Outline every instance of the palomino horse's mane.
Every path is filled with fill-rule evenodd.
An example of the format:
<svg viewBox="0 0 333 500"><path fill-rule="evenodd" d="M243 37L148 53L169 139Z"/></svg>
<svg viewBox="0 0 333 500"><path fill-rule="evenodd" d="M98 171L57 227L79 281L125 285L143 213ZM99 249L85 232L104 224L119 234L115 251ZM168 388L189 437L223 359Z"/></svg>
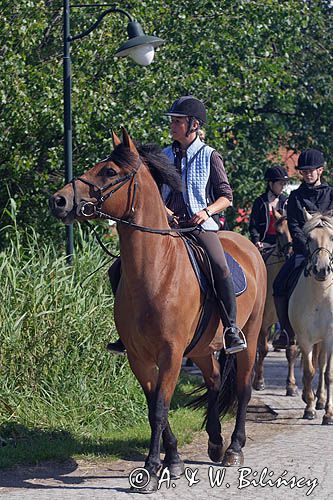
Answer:
<svg viewBox="0 0 333 500"><path fill-rule="evenodd" d="M318 227L324 228L327 227L333 230L333 215L331 211L323 214L319 212L315 213L309 221L307 221L303 227L303 232L307 235L313 230Z"/></svg>
<svg viewBox="0 0 333 500"><path fill-rule="evenodd" d="M143 144L135 143L137 150L149 170L160 191L162 184L166 184L176 191L182 191L182 183L180 175L158 145L153 143ZM119 144L110 155L102 161L112 161L121 167L128 167L131 165L135 164L135 155L131 152L129 148L122 144Z"/></svg>

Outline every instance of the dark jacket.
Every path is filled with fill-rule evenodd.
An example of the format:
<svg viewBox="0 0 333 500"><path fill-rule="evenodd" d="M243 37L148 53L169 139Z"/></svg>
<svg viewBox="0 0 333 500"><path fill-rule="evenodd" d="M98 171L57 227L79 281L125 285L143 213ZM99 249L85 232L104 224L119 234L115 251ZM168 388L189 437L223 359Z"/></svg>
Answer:
<svg viewBox="0 0 333 500"><path fill-rule="evenodd" d="M268 196L267 192L257 198L254 202L250 217L249 228L250 238L253 243L256 243L260 241L264 241L269 225L269 207ZM278 203L277 210L282 213L282 210L286 208L287 200L287 196L283 194L280 194Z"/></svg>
<svg viewBox="0 0 333 500"><path fill-rule="evenodd" d="M306 221L304 216L303 209L304 208L311 214L318 212L324 213L333 209L333 187L328 185L326 182L316 187L309 186L303 182L298 189L292 191L289 197L287 208L287 215L288 225L292 238L294 252L305 256L307 255L306 238L302 230L303 227Z"/></svg>

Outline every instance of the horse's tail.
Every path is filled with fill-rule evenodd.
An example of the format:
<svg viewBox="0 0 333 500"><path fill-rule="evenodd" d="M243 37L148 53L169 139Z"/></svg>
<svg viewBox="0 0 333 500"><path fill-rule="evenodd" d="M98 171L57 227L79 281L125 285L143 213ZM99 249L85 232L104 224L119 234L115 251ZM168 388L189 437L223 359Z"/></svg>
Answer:
<svg viewBox="0 0 333 500"><path fill-rule="evenodd" d="M237 358L236 354L226 355L224 350L221 349L218 360L220 365L221 383L218 396L218 404L219 416L222 417L229 413L235 413L237 406ZM192 391L190 395L193 396L199 394L196 398L187 404L185 405L191 408L198 409L203 407L207 409L203 423L203 428L207 422L208 400L208 393L207 389L203 395L202 392L206 387L204 383L201 386Z"/></svg>
<svg viewBox="0 0 333 500"><path fill-rule="evenodd" d="M221 350L218 359L220 366L221 382L218 399L219 416L224 417L228 413L235 413L237 406L237 358L236 354L226 355L224 350Z"/></svg>

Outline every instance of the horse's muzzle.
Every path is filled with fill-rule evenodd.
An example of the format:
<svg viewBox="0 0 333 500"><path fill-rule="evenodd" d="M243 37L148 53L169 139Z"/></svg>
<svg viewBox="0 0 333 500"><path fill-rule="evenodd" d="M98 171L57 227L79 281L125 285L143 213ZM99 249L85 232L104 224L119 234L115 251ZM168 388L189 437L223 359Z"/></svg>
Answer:
<svg viewBox="0 0 333 500"><path fill-rule="evenodd" d="M51 196L49 200L49 207L52 214L56 217L60 219L64 219L69 213L72 209L72 204L68 201L66 197L58 194L54 194L56 195Z"/></svg>

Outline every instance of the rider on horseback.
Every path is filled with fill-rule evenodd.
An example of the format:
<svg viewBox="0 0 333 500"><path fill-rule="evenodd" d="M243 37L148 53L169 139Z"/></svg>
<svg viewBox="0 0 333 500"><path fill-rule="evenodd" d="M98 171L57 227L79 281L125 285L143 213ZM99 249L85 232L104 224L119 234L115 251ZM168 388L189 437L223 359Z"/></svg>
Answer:
<svg viewBox="0 0 333 500"><path fill-rule="evenodd" d="M206 251L209 257L214 281L214 285L224 328L224 340L226 353L230 354L242 351L247 347L244 335L236 325L236 300L233 282L226 260L223 248L217 234L220 227L218 214L224 210L232 204L232 193L223 164L221 156L212 148L208 146L200 140L199 133L201 125L206 122L206 110L203 103L192 96L185 96L175 101L167 114L171 120L171 134L174 141L172 145L163 150L182 177L186 189L182 192L174 192L167 186L163 186L162 193L169 217L181 225L196 226L201 226L193 232L199 243ZM111 266L109 273L112 287L114 291L119 280L119 267L116 263ZM120 339L116 343L108 343L108 349L112 352L121 353L125 351Z"/></svg>
<svg viewBox="0 0 333 500"><path fill-rule="evenodd" d="M261 252L266 248L270 248L276 244L276 232L274 224L275 220L273 213L273 208L282 213L286 208L287 200L287 196L282 192L289 178L286 169L281 166L277 165L271 167L266 170L264 178L267 182L266 191L254 201L250 217L249 225L250 239Z"/></svg>
<svg viewBox="0 0 333 500"><path fill-rule="evenodd" d="M163 150L182 177L185 188L183 192L174 192L166 185L162 191L169 216L173 218L181 225L201 226L193 232L198 242L205 250L209 258L213 274L216 297L220 306L221 318L225 328L224 333L225 348L227 354L239 352L247 348L244 336L236 324L236 301L233 281L226 260L223 248L216 232L220 229L219 214L232 204L232 193L220 154L200 140L200 128L206 121L206 110L204 104L193 96L183 96L175 101L170 110L166 113L170 118L171 133L174 143Z"/></svg>
<svg viewBox="0 0 333 500"><path fill-rule="evenodd" d="M293 254L291 258L286 261L276 278L273 285L275 306L281 327L281 332L279 337L273 341L273 347L283 349L295 343L295 334L288 319L288 310L289 294L288 279L295 269L303 266L308 256L308 250L306 238L302 230L306 221L303 211L304 207L308 213L322 212L323 213L333 209L333 188L326 183L321 181L321 177L324 169L325 163L324 157L322 153L315 149L307 149L300 154L297 167L303 179L301 185L290 194L287 206L287 215L288 225L293 241Z"/></svg>

